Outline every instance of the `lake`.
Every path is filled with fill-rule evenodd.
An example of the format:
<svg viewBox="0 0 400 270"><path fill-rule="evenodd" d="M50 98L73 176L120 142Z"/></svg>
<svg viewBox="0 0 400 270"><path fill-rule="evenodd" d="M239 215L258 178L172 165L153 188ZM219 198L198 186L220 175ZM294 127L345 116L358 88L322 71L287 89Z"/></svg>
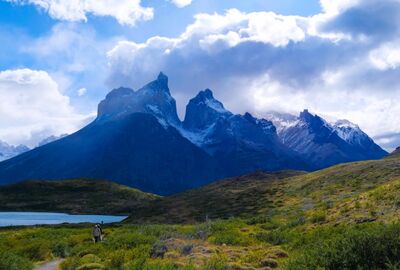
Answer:
<svg viewBox="0 0 400 270"><path fill-rule="evenodd" d="M34 225L56 224L67 223L82 223L86 222L93 223L102 223L100 222L108 223L119 222L126 218L126 216L95 215L73 215L61 213L34 212L33 212L0 212L0 227L9 226Z"/></svg>

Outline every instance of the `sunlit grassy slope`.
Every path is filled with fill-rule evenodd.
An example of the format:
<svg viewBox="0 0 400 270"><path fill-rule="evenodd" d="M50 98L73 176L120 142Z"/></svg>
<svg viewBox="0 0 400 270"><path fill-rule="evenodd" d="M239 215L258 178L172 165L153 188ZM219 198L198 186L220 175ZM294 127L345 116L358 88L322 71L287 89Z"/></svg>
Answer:
<svg viewBox="0 0 400 270"><path fill-rule="evenodd" d="M49 181L29 181L7 186L0 186L0 211L46 211L57 212L99 214L128 214L130 210L139 204L143 205L159 197L158 196L142 192L138 190L110 182L103 181L81 180Z"/></svg>
<svg viewBox="0 0 400 270"><path fill-rule="evenodd" d="M203 221L207 218L220 218L237 217L246 218L258 216L266 216L293 222L299 219L319 223L365 222L371 220L382 220L386 221L394 219L400 210L400 159L398 155L394 155L385 159L374 161L357 162L338 165L327 169L308 174L299 172L257 173L222 181L200 188L169 197L161 198L145 206L133 209L130 217L127 222L177 223L185 222Z"/></svg>
<svg viewBox="0 0 400 270"><path fill-rule="evenodd" d="M301 172L257 173L225 180L194 190L168 197L158 198L140 193L146 198L130 206L131 216L124 224L104 225L105 237L101 244L92 244L90 225L67 225L21 228L0 228L0 269L15 270L31 270L34 264L60 257L65 259L58 269L65 270L102 269L147 270L268 270L275 269L298 270L379 269L400 270L400 224L398 220L400 205L400 157L393 155L383 160L360 162L339 165L328 169L308 174ZM147 224L129 224L143 222ZM172 225L160 223L177 223Z"/></svg>

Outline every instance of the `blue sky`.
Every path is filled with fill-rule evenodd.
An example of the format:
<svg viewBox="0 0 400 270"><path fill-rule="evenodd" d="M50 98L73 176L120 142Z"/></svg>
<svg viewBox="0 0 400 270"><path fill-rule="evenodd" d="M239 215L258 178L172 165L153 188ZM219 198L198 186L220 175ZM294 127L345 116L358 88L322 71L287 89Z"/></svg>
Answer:
<svg viewBox="0 0 400 270"><path fill-rule="evenodd" d="M187 101L203 88L212 88L216 96L231 110L238 113L251 112L261 117L272 110L294 113L306 108L331 120L346 118L358 124L389 151L400 144L400 106L396 101L400 96L400 45L400 4L398 0L280 0L100 0L96 1L84 0L0 0L0 139L13 144L24 143L32 146L47 136L73 132L93 118L98 103L112 87L127 86L136 89L153 78L162 70L169 75L172 93L176 99L181 118Z"/></svg>

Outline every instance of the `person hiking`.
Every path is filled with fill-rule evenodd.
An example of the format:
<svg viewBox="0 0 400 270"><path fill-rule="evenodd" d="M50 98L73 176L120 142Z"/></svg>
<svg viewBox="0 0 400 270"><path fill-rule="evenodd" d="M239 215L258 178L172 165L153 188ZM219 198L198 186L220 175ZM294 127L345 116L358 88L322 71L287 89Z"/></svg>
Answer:
<svg viewBox="0 0 400 270"><path fill-rule="evenodd" d="M92 234L93 238L95 243L100 242L102 239L102 230L99 224L97 224L93 227Z"/></svg>

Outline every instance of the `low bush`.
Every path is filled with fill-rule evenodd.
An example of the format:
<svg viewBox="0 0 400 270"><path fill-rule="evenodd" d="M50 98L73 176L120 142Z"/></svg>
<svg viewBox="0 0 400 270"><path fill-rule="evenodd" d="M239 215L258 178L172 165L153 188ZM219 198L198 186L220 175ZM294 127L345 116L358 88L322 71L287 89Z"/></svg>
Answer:
<svg viewBox="0 0 400 270"><path fill-rule="evenodd" d="M368 224L366 225L344 225L337 228L325 228L319 229L305 236L303 240L299 242L297 248L301 248L302 252L301 255L295 256L288 261L287 266L287 270L294 270L307 269L311 270L322 269L332 270L349 269L394 269L388 267L400 263L400 224L387 225L381 224Z"/></svg>
<svg viewBox="0 0 400 270"><path fill-rule="evenodd" d="M0 255L0 270L29 270L33 269L33 265L29 260L25 258L9 252L1 252Z"/></svg>

